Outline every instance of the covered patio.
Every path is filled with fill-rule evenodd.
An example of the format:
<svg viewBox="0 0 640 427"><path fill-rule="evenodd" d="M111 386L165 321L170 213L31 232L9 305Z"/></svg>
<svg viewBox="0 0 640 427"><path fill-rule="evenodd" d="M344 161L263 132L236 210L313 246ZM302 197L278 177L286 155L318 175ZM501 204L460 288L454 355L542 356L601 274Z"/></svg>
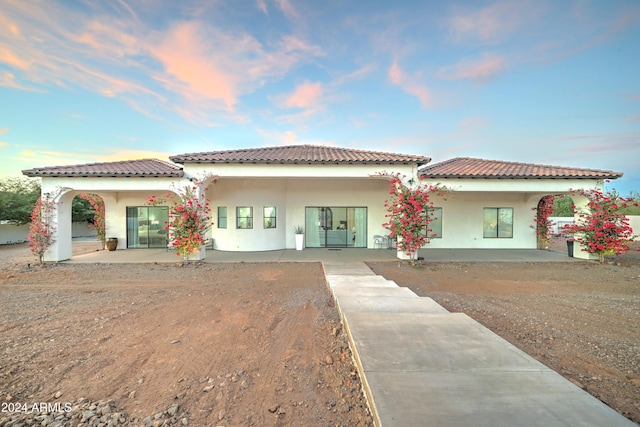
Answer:
<svg viewBox="0 0 640 427"><path fill-rule="evenodd" d="M211 250L207 250L207 257L202 261L211 263L222 262L313 262L336 261L346 262L365 261L398 261L396 250L355 248L344 249L332 248L323 248L311 249L307 248L301 251L290 249L268 251L238 252ZM424 258L426 262L578 262L578 259L569 257L565 254L544 250L524 249L446 249L426 248L419 251L419 256ZM74 255L72 259L64 262L69 263L165 263L180 262L181 258L173 250L155 249L134 249L125 251L97 251L80 255Z"/></svg>

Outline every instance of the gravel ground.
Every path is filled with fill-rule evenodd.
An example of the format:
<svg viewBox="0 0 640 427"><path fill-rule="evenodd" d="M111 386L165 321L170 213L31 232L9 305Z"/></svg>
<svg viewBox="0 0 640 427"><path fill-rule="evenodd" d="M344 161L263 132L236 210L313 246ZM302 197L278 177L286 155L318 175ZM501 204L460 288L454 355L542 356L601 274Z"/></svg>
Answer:
<svg viewBox="0 0 640 427"><path fill-rule="evenodd" d="M369 426L373 424L346 338L319 263L252 263L70 264L26 265L35 262L24 244L0 248L0 427L45 426L139 426L148 427L171 426ZM74 253L97 250L94 243L74 244Z"/></svg>

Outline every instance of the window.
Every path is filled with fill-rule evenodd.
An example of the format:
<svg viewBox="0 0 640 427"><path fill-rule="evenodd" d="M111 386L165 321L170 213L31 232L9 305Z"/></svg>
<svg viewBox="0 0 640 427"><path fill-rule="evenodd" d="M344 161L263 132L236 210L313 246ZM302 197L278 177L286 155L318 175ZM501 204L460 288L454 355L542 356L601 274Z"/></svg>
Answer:
<svg viewBox="0 0 640 427"><path fill-rule="evenodd" d="M236 229L253 229L253 207L236 207Z"/></svg>
<svg viewBox="0 0 640 427"><path fill-rule="evenodd" d="M430 239L437 238L442 238L442 208L438 207L435 207L427 210L427 214L431 216L430 221L432 221L428 224L428 228L432 231L427 231L427 235Z"/></svg>
<svg viewBox="0 0 640 427"><path fill-rule="evenodd" d="M218 214L217 222L218 228L225 229L227 228L227 207L225 206L219 206L217 209L217 216Z"/></svg>
<svg viewBox="0 0 640 427"><path fill-rule="evenodd" d="M276 207L272 206L268 206L263 208L263 219L264 223L263 225L265 229L276 228Z"/></svg>
<svg viewBox="0 0 640 427"><path fill-rule="evenodd" d="M513 238L513 208L484 208L483 225L483 238Z"/></svg>

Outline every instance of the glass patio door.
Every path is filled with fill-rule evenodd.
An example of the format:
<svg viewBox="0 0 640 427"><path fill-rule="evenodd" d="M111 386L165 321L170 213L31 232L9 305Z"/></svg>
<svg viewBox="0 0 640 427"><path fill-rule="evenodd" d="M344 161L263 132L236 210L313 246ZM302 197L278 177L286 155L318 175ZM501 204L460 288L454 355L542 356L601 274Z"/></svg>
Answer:
<svg viewBox="0 0 640 427"><path fill-rule="evenodd" d="M168 233L165 229L169 219L169 212L167 207L137 206L139 207L127 207L127 248L166 248L168 243Z"/></svg>
<svg viewBox="0 0 640 427"><path fill-rule="evenodd" d="M323 206L321 207L306 207L305 212L305 237L306 247L313 248L323 248L366 247L366 237L367 207L333 207Z"/></svg>

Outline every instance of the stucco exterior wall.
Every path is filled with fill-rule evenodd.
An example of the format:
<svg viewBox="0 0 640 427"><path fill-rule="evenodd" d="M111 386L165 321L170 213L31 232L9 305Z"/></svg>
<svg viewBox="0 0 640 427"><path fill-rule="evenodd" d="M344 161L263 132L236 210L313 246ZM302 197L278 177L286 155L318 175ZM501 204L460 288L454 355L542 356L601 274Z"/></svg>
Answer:
<svg viewBox="0 0 640 427"><path fill-rule="evenodd" d="M411 165L349 164L219 164L186 164L184 168L185 178L43 178L43 192L63 191L58 208L60 242L52 249L48 260L63 260L71 257L71 237L70 202L78 192L92 192L104 197L106 212L106 236L119 238L118 250L126 249L127 228L126 208L130 206L143 206L150 195L163 196L174 186L192 185L189 178L202 178L208 174L219 177L208 185L207 197L210 201L214 225L209 235L215 240L215 249L233 251L257 251L295 248L293 226L305 224L305 208L322 206L337 207L367 207L367 247L374 248L373 235L389 233L381 226L385 221L384 200L389 197L387 179L374 176L386 171L416 177L417 169ZM442 237L433 239L427 247L438 248L510 248L535 249L534 209L543 195L567 193L576 188L601 188L602 182L597 180L541 179L449 179L432 182L440 182L452 190L445 200L437 200L435 206L443 208ZM485 207L514 208L513 238L483 238L483 211ZM237 206L252 206L254 210L254 225L252 229L236 229L236 210ZM275 206L277 210L277 225L275 229L263 229L263 210L264 206ZM217 206L227 206L227 229L219 229L217 223Z"/></svg>
<svg viewBox="0 0 640 427"><path fill-rule="evenodd" d="M446 200L435 200L435 207L442 207L442 237L433 239L427 244L426 248L482 248L505 249L511 248L526 249L536 249L536 243L535 230L533 229L535 212L531 209L537 205L539 198L529 196L523 193L481 193L453 192L448 195ZM484 208L513 208L513 238L483 238L483 212Z"/></svg>
<svg viewBox="0 0 640 427"><path fill-rule="evenodd" d="M386 180L372 178L356 179L309 178L291 179L257 179L221 178L216 183L209 186L208 196L210 200L215 223L211 234L215 241L215 249L233 251L271 250L287 248L291 249L295 248L294 226L305 225L305 207L314 206L367 207L368 220L367 225L368 246L373 247L373 235L386 232L381 225L384 221L384 199L387 192L388 185ZM236 206L252 206L254 211L254 229L236 229ZM273 229L263 229L263 210L264 206L277 206L277 227ZM217 206L227 206L227 229L217 228Z"/></svg>
<svg viewBox="0 0 640 427"><path fill-rule="evenodd" d="M635 241L640 241L640 216L629 216L629 223L633 230L634 238Z"/></svg>
<svg viewBox="0 0 640 427"><path fill-rule="evenodd" d="M573 179L463 179L450 178L438 180L429 180L425 181L433 184L440 183L446 186L456 192L513 192L535 194L560 194L569 193L573 190L578 189L603 189L603 183L601 180Z"/></svg>

